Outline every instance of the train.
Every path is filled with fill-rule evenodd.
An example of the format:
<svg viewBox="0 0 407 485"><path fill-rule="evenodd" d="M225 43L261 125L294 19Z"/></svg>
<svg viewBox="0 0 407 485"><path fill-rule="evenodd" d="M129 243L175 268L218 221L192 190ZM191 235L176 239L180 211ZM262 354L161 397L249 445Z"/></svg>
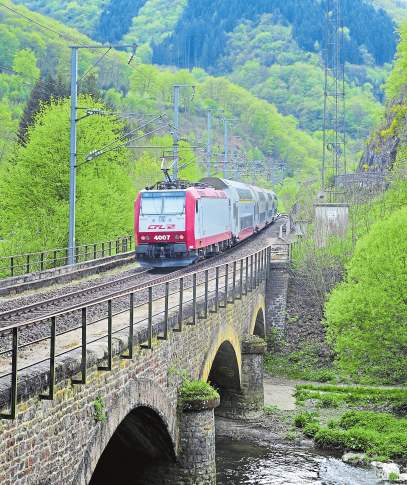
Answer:
<svg viewBox="0 0 407 485"><path fill-rule="evenodd" d="M135 203L134 231L136 247L135 251L136 257L141 266L160 267L182 267L216 255L232 247L265 228L278 217L278 197L273 191L239 182L215 177L206 177L195 183L180 180L159 182L139 193Z"/></svg>

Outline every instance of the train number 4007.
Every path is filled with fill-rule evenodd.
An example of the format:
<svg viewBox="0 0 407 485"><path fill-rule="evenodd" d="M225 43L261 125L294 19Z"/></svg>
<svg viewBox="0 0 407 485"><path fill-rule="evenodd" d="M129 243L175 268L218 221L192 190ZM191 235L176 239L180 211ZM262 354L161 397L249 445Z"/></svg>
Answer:
<svg viewBox="0 0 407 485"><path fill-rule="evenodd" d="M170 235L156 235L154 238L154 240L168 240L170 239Z"/></svg>

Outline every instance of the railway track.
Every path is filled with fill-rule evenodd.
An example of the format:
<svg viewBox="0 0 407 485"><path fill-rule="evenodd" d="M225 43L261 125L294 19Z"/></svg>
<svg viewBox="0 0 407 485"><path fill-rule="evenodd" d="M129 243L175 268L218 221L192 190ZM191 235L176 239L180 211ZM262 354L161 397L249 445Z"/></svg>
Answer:
<svg viewBox="0 0 407 485"><path fill-rule="evenodd" d="M213 258L199 262L191 267L186 267L163 275L155 276L156 270L141 268L132 271L132 274L96 285L37 301L30 302L23 306L14 306L12 299L7 303L13 307L0 314L0 348L8 347L7 343L10 339L9 330L2 333L1 329L7 327L18 324L25 324L20 336L21 342L27 343L40 338L49 331L49 316L64 312L58 323L59 331L63 332L80 325L80 314L77 310L85 304L93 304L89 314L90 320L99 319L106 315L106 305L97 304L101 301L110 298L114 299L114 311L119 313L128 307L128 297L120 298L121 294L128 293L129 289L135 291L135 303L141 304L147 301L147 288L182 276L186 276L184 284L187 289L192 283L192 276L188 279L188 275L196 271L222 264L239 257L244 257L250 247L251 252L263 247L266 241L278 230L284 219L280 219L258 234L236 246L236 247ZM176 291L174 281L172 290ZM50 292L45 292L42 296L46 296ZM160 287L156 290L160 292Z"/></svg>

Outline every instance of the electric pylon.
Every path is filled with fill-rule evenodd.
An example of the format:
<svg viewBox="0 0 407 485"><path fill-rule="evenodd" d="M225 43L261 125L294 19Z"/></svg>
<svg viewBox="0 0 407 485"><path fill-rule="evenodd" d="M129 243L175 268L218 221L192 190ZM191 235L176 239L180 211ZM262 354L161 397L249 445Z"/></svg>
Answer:
<svg viewBox="0 0 407 485"><path fill-rule="evenodd" d="M327 0L326 54L325 77L324 122L322 190L330 193L330 201L337 195L342 195L346 199L346 153L345 110L344 45L343 16L343 0ZM344 183L339 191L335 191L335 180L338 175L343 175Z"/></svg>

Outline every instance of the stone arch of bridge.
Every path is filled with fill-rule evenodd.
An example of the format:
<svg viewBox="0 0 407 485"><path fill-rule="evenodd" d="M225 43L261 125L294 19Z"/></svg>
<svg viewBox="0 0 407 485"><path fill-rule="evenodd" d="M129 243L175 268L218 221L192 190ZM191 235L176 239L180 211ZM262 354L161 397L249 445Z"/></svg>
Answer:
<svg viewBox="0 0 407 485"><path fill-rule="evenodd" d="M177 453L176 445L178 432L175 413L166 395L159 385L151 379L130 379L111 402L106 404L105 412L106 420L95 425L95 434L90 433L89 441L78 469L76 479L72 482L79 485L93 485L97 483L115 483L119 481L126 483L130 478L134 479L138 477L142 480L153 466L159 464L174 463ZM112 481L107 481L112 473ZM104 477L102 482L99 477Z"/></svg>
<svg viewBox="0 0 407 485"><path fill-rule="evenodd" d="M229 324L227 325L221 325L215 337L212 341L210 348L206 355L203 365L200 372L200 379L212 382L215 371L216 376L222 383L226 384L225 380L229 377L228 383L232 384L233 388L240 389L241 359L241 337L233 326ZM218 385L220 383L216 381Z"/></svg>
<svg viewBox="0 0 407 485"><path fill-rule="evenodd" d="M253 319L251 325L251 330L250 335L256 335L264 340L266 337L265 314L265 303L264 296L260 295L257 305L253 314Z"/></svg>

